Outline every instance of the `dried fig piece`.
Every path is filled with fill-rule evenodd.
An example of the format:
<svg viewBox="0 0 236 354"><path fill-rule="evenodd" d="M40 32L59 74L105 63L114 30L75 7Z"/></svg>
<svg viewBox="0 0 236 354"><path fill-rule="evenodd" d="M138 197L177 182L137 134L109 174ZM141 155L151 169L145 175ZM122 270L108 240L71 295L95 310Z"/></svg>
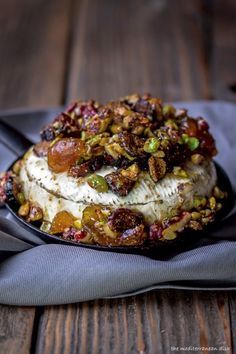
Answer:
<svg viewBox="0 0 236 354"><path fill-rule="evenodd" d="M79 165L75 165L71 166L68 172L68 176L74 177L75 178L84 177L89 173L91 172L89 164L89 162L86 162Z"/></svg>
<svg viewBox="0 0 236 354"><path fill-rule="evenodd" d="M76 178L80 177L84 177L88 174L92 172L94 172L98 170L102 167L103 163L103 158L102 156L98 156L78 165L75 165L71 166L68 172L68 175L73 177Z"/></svg>
<svg viewBox="0 0 236 354"><path fill-rule="evenodd" d="M55 139L55 137L60 136L58 135L67 136L79 136L80 132L80 128L79 128L76 120L71 118L69 114L65 113L61 113L60 115L56 117L54 121L50 124L44 127L42 131L40 133L42 140L51 141Z"/></svg>
<svg viewBox="0 0 236 354"><path fill-rule="evenodd" d="M125 230L122 234L119 240L119 246L135 246L142 245L145 241L147 237L147 235L145 231L145 227L144 224L141 224L131 229Z"/></svg>
<svg viewBox="0 0 236 354"><path fill-rule="evenodd" d="M121 145L129 155L133 157L139 156L145 156L145 153L143 149L145 143L145 139L141 138L134 134L126 132L123 132L118 135L119 139Z"/></svg>
<svg viewBox="0 0 236 354"><path fill-rule="evenodd" d="M63 138L58 141L54 144L48 149L48 164L51 169L56 173L63 172L67 171L71 165L75 164L76 160L77 160L84 155L86 151L85 144L81 139L73 138Z"/></svg>
<svg viewBox="0 0 236 354"><path fill-rule="evenodd" d="M43 157L47 156L48 150L50 146L50 142L49 142L45 140L40 142L35 145L34 146L33 150L35 154L39 157Z"/></svg>
<svg viewBox="0 0 236 354"><path fill-rule="evenodd" d="M139 225L143 223L143 217L141 213L132 211L132 210L125 208L118 208L109 216L108 220L108 224L113 231L119 232L123 232L123 231L128 229L132 229Z"/></svg>
<svg viewBox="0 0 236 354"><path fill-rule="evenodd" d="M74 222L76 219L72 214L66 211L59 211L54 217L51 225L50 232L52 234L56 234L63 233L66 228L69 228L73 226Z"/></svg>
<svg viewBox="0 0 236 354"><path fill-rule="evenodd" d="M157 182L165 176L166 170L166 163L163 159L152 156L148 159L148 161L149 171L150 175L154 182Z"/></svg>
<svg viewBox="0 0 236 354"><path fill-rule="evenodd" d="M112 191L120 196L126 196L134 186L135 185L135 181L123 176L122 175L120 172L113 172L111 173L106 175L105 178L105 179L109 186Z"/></svg>

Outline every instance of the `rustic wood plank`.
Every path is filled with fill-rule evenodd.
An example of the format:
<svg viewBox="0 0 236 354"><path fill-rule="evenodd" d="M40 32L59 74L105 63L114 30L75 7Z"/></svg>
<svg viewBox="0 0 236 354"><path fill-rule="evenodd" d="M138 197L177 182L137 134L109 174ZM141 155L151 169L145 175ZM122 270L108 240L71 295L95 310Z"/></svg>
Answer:
<svg viewBox="0 0 236 354"><path fill-rule="evenodd" d="M39 0L35 1L25 0L20 1L12 0L10 1L0 1L0 23L0 62L1 74L0 97L0 110L22 106L36 107L60 104L63 96L63 86L66 69L66 50L69 32L69 24L70 2L66 0ZM9 306L0 306L0 354L30 353L34 328L35 309Z"/></svg>
<svg viewBox="0 0 236 354"><path fill-rule="evenodd" d="M96 1L91 5L88 0L81 0L75 10L72 44L67 101L75 97L88 98L93 97L102 101L133 92L151 92L156 95L160 95L166 100L171 100L207 98L211 96L209 89L208 76L209 69L206 65L204 39L205 33L202 28L201 21L203 13L202 6L202 1L187 2L181 1L165 1L139 0L138 5L136 0L113 2L108 0Z"/></svg>
<svg viewBox="0 0 236 354"><path fill-rule="evenodd" d="M54 307L47 307L40 321L36 354L60 354L65 353L74 354L91 353L95 354L154 353L166 354L171 352L171 348L178 347L187 348L185 352L190 352L187 347L216 347L218 353L232 353L230 329L227 324L229 320L229 315L227 299L224 293L218 295L214 293L174 291L170 290L151 293L125 299L101 300L73 305ZM201 354L201 349L194 351Z"/></svg>
<svg viewBox="0 0 236 354"><path fill-rule="evenodd" d="M230 313L231 331L232 352L235 353L236 349L236 329L235 331L236 325L236 292L231 292L229 295L229 303Z"/></svg>
<svg viewBox="0 0 236 354"><path fill-rule="evenodd" d="M0 23L0 62L1 74L0 97L0 108L5 109L22 106L41 107L59 105L64 94L63 89L66 60L67 42L69 34L70 8L70 1L64 0L35 0L37 1L23 0L20 3L16 0L6 1L1 0Z"/></svg>
<svg viewBox="0 0 236 354"><path fill-rule="evenodd" d="M34 316L35 312L34 308L25 307L24 309L19 307L7 306L0 305L0 354L17 354L25 354L30 353L31 341L31 337L33 328Z"/></svg>
<svg viewBox="0 0 236 354"><path fill-rule="evenodd" d="M213 10L212 33L213 39L211 63L211 72L210 79L214 98L224 100L236 101L236 76L235 69L236 47L235 43L236 33L236 2L232 0L225 0L222 7L222 1L218 0L212 2Z"/></svg>

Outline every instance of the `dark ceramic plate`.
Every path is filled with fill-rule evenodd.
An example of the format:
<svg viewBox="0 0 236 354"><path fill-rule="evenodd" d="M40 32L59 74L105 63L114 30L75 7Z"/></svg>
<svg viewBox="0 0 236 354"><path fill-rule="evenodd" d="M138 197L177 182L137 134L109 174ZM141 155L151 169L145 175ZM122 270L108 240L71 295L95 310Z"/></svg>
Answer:
<svg viewBox="0 0 236 354"><path fill-rule="evenodd" d="M42 239L43 240L48 243L58 243L77 246L101 251L107 251L127 253L140 254L147 255L153 257L165 257L197 246L203 237L207 237L211 231L215 229L229 213L232 209L234 205L234 195L230 181L226 173L219 164L215 163L218 179L218 184L220 188L228 193L228 196L224 203L223 207L217 215L215 222L205 228L204 231L199 231L183 232L177 239L170 241L159 241L158 243L141 246L131 247L133 246L119 247L107 247L103 246L82 244L71 241L64 240L57 236L51 235L42 231L37 226L28 223L17 215L16 211L8 203L6 206L9 211L14 217L17 222L26 229ZM14 141L15 151L20 151L21 153L29 148L33 144L18 132L7 125L8 124L0 122L0 141ZM19 158L19 156L10 166L8 169L9 171L13 165Z"/></svg>

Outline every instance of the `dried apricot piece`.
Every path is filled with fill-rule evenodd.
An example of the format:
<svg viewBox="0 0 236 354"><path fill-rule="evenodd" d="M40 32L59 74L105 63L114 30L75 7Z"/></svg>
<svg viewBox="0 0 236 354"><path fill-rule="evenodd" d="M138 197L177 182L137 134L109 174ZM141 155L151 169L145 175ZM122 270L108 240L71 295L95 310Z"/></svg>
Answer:
<svg viewBox="0 0 236 354"><path fill-rule="evenodd" d="M50 234L57 234L62 233L65 229L73 226L74 222L76 219L72 214L66 211L61 211L57 213L53 219L50 230Z"/></svg>
<svg viewBox="0 0 236 354"><path fill-rule="evenodd" d="M76 161L78 159L84 155L86 150L84 141L80 139L76 138L63 138L58 141L49 148L47 158L48 156L48 165L51 169L53 171L57 173L67 171Z"/></svg>

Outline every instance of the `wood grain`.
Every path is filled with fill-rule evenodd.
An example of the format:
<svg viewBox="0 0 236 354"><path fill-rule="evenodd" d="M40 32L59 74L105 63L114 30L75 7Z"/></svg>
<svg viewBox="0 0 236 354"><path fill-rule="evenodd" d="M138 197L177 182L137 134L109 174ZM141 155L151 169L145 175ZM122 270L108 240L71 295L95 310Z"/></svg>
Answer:
<svg viewBox="0 0 236 354"><path fill-rule="evenodd" d="M1 81L0 88L0 109L24 106L43 107L60 104L62 100L66 60L66 51L69 26L70 2L66 0L38 0L34 1L26 0L19 1L15 0L6 1L0 0L0 7L0 74ZM30 353L32 338L35 314L35 308L20 308L9 306L0 306L0 354L23 354Z"/></svg>
<svg viewBox="0 0 236 354"><path fill-rule="evenodd" d="M32 333L33 329L34 315L35 311L34 308L30 308L26 307L24 309L17 307L0 305L0 354L25 354L30 353L31 341Z"/></svg>
<svg viewBox="0 0 236 354"><path fill-rule="evenodd" d="M204 59L206 55L204 53L207 49L204 45L205 34L201 25L201 20L203 16L202 1L187 2L166 0L167 1L139 0L138 5L136 0L114 2L107 0L95 0L91 6L89 0L82 0L74 10L72 45L67 101L73 98L79 97L84 98L93 97L99 100L103 101L134 92L151 92L155 95L160 95L166 100L171 100L207 98L211 97L208 76L208 68Z"/></svg>
<svg viewBox="0 0 236 354"><path fill-rule="evenodd" d="M234 353L230 350L220 350L219 347L231 348L231 336L229 323L229 311L227 299L224 293L218 295L212 293L166 290L123 299L99 300L80 304L56 307L47 307L40 321L36 354L60 354L64 353L75 354L86 353L109 354L158 353L162 354L170 353L174 347L217 347L219 352ZM45 336L46 332L51 335Z"/></svg>
<svg viewBox="0 0 236 354"><path fill-rule="evenodd" d="M236 1L227 0L223 3L219 0L213 2L213 10L212 17L213 15L212 28L213 42L212 49L211 64L210 79L214 98L224 100L236 101L236 74L235 69L236 47L235 43L236 33Z"/></svg>
<svg viewBox="0 0 236 354"><path fill-rule="evenodd" d="M69 34L69 29L70 1L66 0L21 0L20 2L16 0L5 1L1 0L0 23L0 66L1 74L0 97L0 109L26 106L41 107L54 106L60 104L64 94L63 90L64 76L66 69L66 64L67 38Z"/></svg>

